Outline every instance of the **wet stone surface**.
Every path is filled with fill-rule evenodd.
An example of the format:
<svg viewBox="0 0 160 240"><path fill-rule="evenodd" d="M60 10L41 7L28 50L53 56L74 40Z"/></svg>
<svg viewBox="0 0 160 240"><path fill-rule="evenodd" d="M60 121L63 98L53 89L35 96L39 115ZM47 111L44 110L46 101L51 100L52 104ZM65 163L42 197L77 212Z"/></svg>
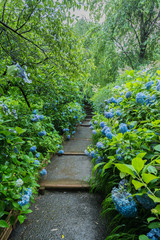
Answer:
<svg viewBox="0 0 160 240"><path fill-rule="evenodd" d="M92 195L88 193L84 193L78 192L74 193L68 192L69 193L61 192L54 192L54 193L46 191L46 194L43 196L39 196L35 203L32 207L33 213L29 214L27 220L21 225L17 223L16 229L12 233L9 240L61 240L64 235L64 239L69 240L105 240L105 236L106 236L104 220L100 217L101 207L101 197L98 195Z"/></svg>
<svg viewBox="0 0 160 240"><path fill-rule="evenodd" d="M91 139L92 135L92 132L89 127L78 126L76 132L72 138L74 139L74 138L78 139L76 138L81 139Z"/></svg>
<svg viewBox="0 0 160 240"><path fill-rule="evenodd" d="M64 152L73 152L84 153L84 151L91 142L90 140L78 139L76 140L72 140L65 142L64 146L63 147Z"/></svg>
<svg viewBox="0 0 160 240"><path fill-rule="evenodd" d="M87 180L90 178L91 174L91 159L86 156L67 156L63 155L61 156L57 156L52 159L50 164L48 165L46 169L48 174L47 175L45 179L46 180L68 179L79 180Z"/></svg>

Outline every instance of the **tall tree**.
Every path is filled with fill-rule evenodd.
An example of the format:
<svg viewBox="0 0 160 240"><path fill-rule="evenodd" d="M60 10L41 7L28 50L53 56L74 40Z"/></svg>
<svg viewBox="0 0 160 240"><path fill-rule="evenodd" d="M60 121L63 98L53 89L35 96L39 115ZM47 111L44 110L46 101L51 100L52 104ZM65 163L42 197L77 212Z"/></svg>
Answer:
<svg viewBox="0 0 160 240"><path fill-rule="evenodd" d="M97 0L91 2L91 10L96 12L98 17L100 17L103 9L103 14L105 14L105 20L104 24L105 30L112 41L114 41L118 51L124 56L126 62L133 68L142 63L148 59L152 60L154 50L157 46L160 35L160 4L159 0L122 0L111 0L113 1L105 0Z"/></svg>

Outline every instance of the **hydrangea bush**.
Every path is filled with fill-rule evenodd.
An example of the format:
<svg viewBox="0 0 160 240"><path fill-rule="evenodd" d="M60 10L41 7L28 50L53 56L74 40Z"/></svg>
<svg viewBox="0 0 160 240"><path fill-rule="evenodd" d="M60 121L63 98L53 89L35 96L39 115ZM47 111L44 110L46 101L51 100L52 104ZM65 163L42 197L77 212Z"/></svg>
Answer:
<svg viewBox="0 0 160 240"><path fill-rule="evenodd" d="M102 98L102 94L98 100L98 95L96 92L96 99L93 97L95 108L97 112L91 122L93 145L87 148L87 155L93 158L92 163L95 165L93 169L93 176L91 182L94 188L101 189L106 195L111 194L115 209L125 218L132 217L133 226L137 218L141 218L144 223L148 217L149 228L160 227L159 217L160 213L160 178L158 165L160 164L159 154L160 150L160 92L159 88L160 74L160 70L154 75L148 75L144 72L127 71L125 75L125 83L121 83L119 87L114 87L105 92L106 97L100 105L98 101ZM129 182L127 188L116 187L123 178ZM147 223L145 228L141 232L144 236L143 231L147 231ZM138 238L138 233L136 233L134 240ZM107 212L107 204L105 207L104 212ZM143 239L141 235L138 239Z"/></svg>

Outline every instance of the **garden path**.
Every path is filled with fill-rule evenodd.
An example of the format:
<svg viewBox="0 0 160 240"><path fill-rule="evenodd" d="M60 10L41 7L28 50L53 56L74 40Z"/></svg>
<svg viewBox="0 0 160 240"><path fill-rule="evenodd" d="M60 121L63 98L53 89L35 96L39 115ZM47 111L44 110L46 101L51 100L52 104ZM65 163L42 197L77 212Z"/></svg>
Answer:
<svg viewBox="0 0 160 240"><path fill-rule="evenodd" d="M63 147L65 155L53 157L50 164L46 168L48 173L45 179L41 180L41 190L44 195L38 196L35 202L31 207L33 211L27 218L23 224L17 224L16 228L12 233L9 239L12 240L58 240L62 239L71 240L104 240L106 235L105 226L105 221L100 217L101 209L101 196L96 194L91 194L88 192L89 188L88 181L91 175L91 162L89 157L85 156L84 151L91 142L91 131L89 128L89 121L91 120L90 109L87 110L87 117L81 125L77 127L76 133L70 141L66 141Z"/></svg>

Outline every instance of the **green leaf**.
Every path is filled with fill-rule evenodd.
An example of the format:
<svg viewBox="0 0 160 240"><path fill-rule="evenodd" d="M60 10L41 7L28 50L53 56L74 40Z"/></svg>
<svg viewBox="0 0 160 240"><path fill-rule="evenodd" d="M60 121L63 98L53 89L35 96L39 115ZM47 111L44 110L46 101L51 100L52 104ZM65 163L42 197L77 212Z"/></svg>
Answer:
<svg viewBox="0 0 160 240"><path fill-rule="evenodd" d="M26 217L23 215L19 215L18 218L19 222L22 224L24 221Z"/></svg>
<svg viewBox="0 0 160 240"><path fill-rule="evenodd" d="M140 235L139 238L139 240L149 240L149 238L145 235Z"/></svg>
<svg viewBox="0 0 160 240"><path fill-rule="evenodd" d="M10 227L6 221L2 220L0 220L0 227L5 228L9 228Z"/></svg>
<svg viewBox="0 0 160 240"><path fill-rule="evenodd" d="M148 226L148 228L152 229L155 228L159 228L160 226L160 222L152 222L154 223L150 223Z"/></svg>
<svg viewBox="0 0 160 240"><path fill-rule="evenodd" d="M130 175L135 177L135 174L134 173L129 166L131 165L123 164L115 164L115 165L121 172L126 173Z"/></svg>
<svg viewBox="0 0 160 240"><path fill-rule="evenodd" d="M158 177L152 174L148 174L144 173L142 175L142 179L143 179L146 184L147 182L147 184L153 180L158 178Z"/></svg>
<svg viewBox="0 0 160 240"><path fill-rule="evenodd" d="M159 203L160 203L160 198L152 195L150 194L148 194L149 196L154 202Z"/></svg>
<svg viewBox="0 0 160 240"><path fill-rule="evenodd" d="M117 140L120 141L122 139L123 135L122 133L118 133L117 136Z"/></svg>
<svg viewBox="0 0 160 240"><path fill-rule="evenodd" d="M112 162L110 160L109 162L105 164L102 171L104 172L104 171L112 166Z"/></svg>
<svg viewBox="0 0 160 240"><path fill-rule="evenodd" d="M23 133L24 131L25 133L25 130L19 127L15 127L15 129L19 135Z"/></svg>
<svg viewBox="0 0 160 240"><path fill-rule="evenodd" d="M140 158L137 157L132 160L132 165L134 168L138 173L143 169L144 165L145 162Z"/></svg>
<svg viewBox="0 0 160 240"><path fill-rule="evenodd" d="M11 65L13 66L8 66L7 69L7 74L10 75L14 75L17 70L17 66L15 65Z"/></svg>
<svg viewBox="0 0 160 240"><path fill-rule="evenodd" d="M150 217L148 218L147 219L148 223L157 219L156 217Z"/></svg>
<svg viewBox="0 0 160 240"><path fill-rule="evenodd" d="M155 150L160 152L160 144L159 144L155 146L154 147Z"/></svg>
<svg viewBox="0 0 160 240"><path fill-rule="evenodd" d="M144 186L144 184L136 180L132 180L132 184L133 184L136 190Z"/></svg>
<svg viewBox="0 0 160 240"><path fill-rule="evenodd" d="M143 153L140 153L135 157L140 158L142 159L146 154L146 152L141 152Z"/></svg>
<svg viewBox="0 0 160 240"><path fill-rule="evenodd" d="M96 171L99 166L104 165L104 161L103 163L96 164L94 167L92 171L92 175L93 175L95 171Z"/></svg>

